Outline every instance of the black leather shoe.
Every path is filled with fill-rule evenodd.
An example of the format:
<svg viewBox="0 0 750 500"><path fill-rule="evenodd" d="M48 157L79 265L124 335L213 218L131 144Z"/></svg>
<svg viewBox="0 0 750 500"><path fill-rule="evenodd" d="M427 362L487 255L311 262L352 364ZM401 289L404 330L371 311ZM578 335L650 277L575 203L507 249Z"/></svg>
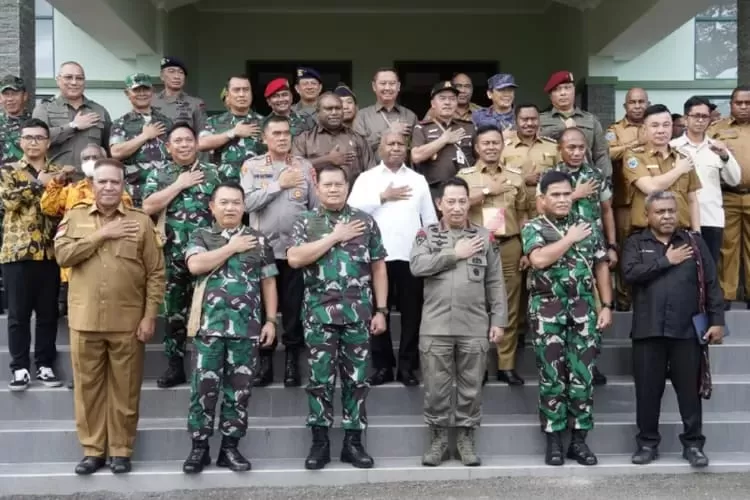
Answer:
<svg viewBox="0 0 750 500"><path fill-rule="evenodd" d="M330 461L330 443L328 433L328 428L316 426L311 428L313 439L310 451L305 461L305 468L308 470L318 470L324 468Z"/></svg>
<svg viewBox="0 0 750 500"><path fill-rule="evenodd" d="M545 464L552 466L562 466L564 463L562 437L560 432L554 432L552 433L546 433L546 441L547 439L545 458Z"/></svg>
<svg viewBox="0 0 750 500"><path fill-rule="evenodd" d="M728 300L725 300L724 303L724 309L725 311L729 311L731 308L732 302Z"/></svg>
<svg viewBox="0 0 750 500"><path fill-rule="evenodd" d="M221 448L217 459L216 466L227 468L235 472L249 471L251 468L251 464L240 452L237 447L239 442L238 438L232 438L224 437L222 441Z"/></svg>
<svg viewBox="0 0 750 500"><path fill-rule="evenodd" d="M392 369L378 369L370 376L369 381L370 386L377 386L394 381L394 375Z"/></svg>
<svg viewBox="0 0 750 500"><path fill-rule="evenodd" d="M301 384L301 379L299 371L299 352L295 350L287 349L285 356L285 362L284 385L286 387L299 387Z"/></svg>
<svg viewBox="0 0 750 500"><path fill-rule="evenodd" d="M483 387L488 383L489 379L488 371L486 370L485 370L482 382L482 385Z"/></svg>
<svg viewBox="0 0 750 500"><path fill-rule="evenodd" d="M525 384L525 381L519 376L515 370L498 370L496 375L499 382L503 382L509 385L514 386L520 386Z"/></svg>
<svg viewBox="0 0 750 500"><path fill-rule="evenodd" d="M157 381L157 386L160 388L171 388L186 383L187 379L184 367L184 361L182 357L169 358L169 364L167 369L161 377Z"/></svg>
<svg viewBox="0 0 750 500"><path fill-rule="evenodd" d="M183 472L187 474L194 474L202 472L205 466L210 465L211 461L210 452L208 441L200 440L193 440L191 450L188 457L183 464Z"/></svg>
<svg viewBox="0 0 750 500"><path fill-rule="evenodd" d="M346 430L340 458L341 462L351 464L357 468L368 469L373 467L374 461L372 457L367 453L362 444L361 439L362 430Z"/></svg>
<svg viewBox="0 0 750 500"><path fill-rule="evenodd" d="M75 473L79 475L89 475L94 473L106 465L106 461L104 457L85 456L75 467Z"/></svg>
<svg viewBox="0 0 750 500"><path fill-rule="evenodd" d="M658 459L659 455L657 447L645 446L640 446L637 451L633 454L631 458L631 462L636 465L646 465L657 459Z"/></svg>
<svg viewBox="0 0 750 500"><path fill-rule="evenodd" d="M405 386L410 387L417 386L419 385L419 381L415 374L412 370L399 370L397 377L397 380Z"/></svg>
<svg viewBox="0 0 750 500"><path fill-rule="evenodd" d="M598 465L598 459L585 442L586 435L587 435L586 431L574 430L572 433L572 439L567 452L567 458L573 459L581 465L588 466Z"/></svg>
<svg viewBox="0 0 750 500"><path fill-rule="evenodd" d="M592 371L592 382L594 386L601 386L607 384L607 377L595 366Z"/></svg>
<svg viewBox="0 0 750 500"><path fill-rule="evenodd" d="M269 385L273 382L273 352L268 350L268 353L261 351L260 358L260 366L258 374L254 382L254 387L265 387Z"/></svg>
<svg viewBox="0 0 750 500"><path fill-rule="evenodd" d="M683 458L687 460L690 463L691 467L700 468L709 466L709 459L700 448L696 447L689 447L683 449Z"/></svg>
<svg viewBox="0 0 750 500"><path fill-rule="evenodd" d="M130 458L126 457L111 457L110 467L111 471L115 474L122 474L131 472L132 468L131 462Z"/></svg>
<svg viewBox="0 0 750 500"><path fill-rule="evenodd" d="M74 381L72 380L68 383L67 387L69 390L73 390L74 388Z"/></svg>

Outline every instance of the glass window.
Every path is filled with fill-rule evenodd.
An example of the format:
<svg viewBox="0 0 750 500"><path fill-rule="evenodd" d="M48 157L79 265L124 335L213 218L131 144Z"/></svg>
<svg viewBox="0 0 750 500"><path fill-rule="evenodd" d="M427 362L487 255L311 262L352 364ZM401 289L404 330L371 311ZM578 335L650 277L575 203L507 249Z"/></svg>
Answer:
<svg viewBox="0 0 750 500"><path fill-rule="evenodd" d="M737 78L737 9L736 0L722 2L700 13L695 20L695 79L708 79Z"/></svg>
<svg viewBox="0 0 750 500"><path fill-rule="evenodd" d="M42 18L46 17L50 18L53 17L53 7L49 4L47 0L35 0L35 14L37 18Z"/></svg>
<svg viewBox="0 0 750 500"><path fill-rule="evenodd" d="M53 78L55 73L54 60L54 46L53 19L36 19L36 72L38 78Z"/></svg>

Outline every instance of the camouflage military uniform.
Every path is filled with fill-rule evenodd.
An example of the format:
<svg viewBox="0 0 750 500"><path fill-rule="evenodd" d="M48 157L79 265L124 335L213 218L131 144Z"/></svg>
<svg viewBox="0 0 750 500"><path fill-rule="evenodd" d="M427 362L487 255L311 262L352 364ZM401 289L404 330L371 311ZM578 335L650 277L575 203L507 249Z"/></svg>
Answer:
<svg viewBox="0 0 750 500"><path fill-rule="evenodd" d="M599 230L603 231L601 203L611 200L613 195L611 184L611 178L605 178L603 173L586 163L575 169L562 162L556 165L553 170L564 172L571 176L573 182L572 186L574 190L578 185L594 180L599 187L597 191L585 198L575 200L571 208L571 212L575 212L584 220L591 223L595 223L599 226Z"/></svg>
<svg viewBox="0 0 750 500"><path fill-rule="evenodd" d="M166 210L165 239L164 246L167 284L162 313L167 318L167 327L164 340L165 353L168 358L184 357L186 333L186 321L188 309L191 300L193 287L192 278L185 264L184 251L190 236L197 229L211 226L212 216L209 209L210 196L217 185L221 182L219 168L212 164L197 163L194 168L204 172L204 179L202 183L184 190L170 202ZM190 169L170 162L164 168L151 170L143 189L144 199L174 183L182 172Z"/></svg>
<svg viewBox="0 0 750 500"><path fill-rule="evenodd" d="M0 165L18 161L23 157L23 152L20 147L19 143L21 128L22 124L31 118L31 114L25 110L22 114L17 117L8 116L5 112L0 112L0 140L2 143L2 150L0 153Z"/></svg>
<svg viewBox="0 0 750 500"><path fill-rule="evenodd" d="M544 269L530 269L529 274L530 299L528 312L530 328L537 334L534 342L539 372L539 408L542 431L549 433L562 431L569 427L578 430L590 430L593 426L592 410L593 398L592 372L600 343L600 332L596 329L597 317L594 290L594 277L589 267L608 258L601 232L595 227L590 236L567 251L557 262ZM555 227L542 216L529 221L522 230L523 250L525 255L529 255L535 250L559 241L561 237L557 230L565 234L571 226L584 221L577 213L571 213L565 218L554 222Z"/></svg>
<svg viewBox="0 0 750 500"><path fill-rule="evenodd" d="M303 115L292 110L289 116L285 117L289 120L290 126L290 131L293 138L308 130L312 130L316 123L315 119L310 115Z"/></svg>
<svg viewBox="0 0 750 500"><path fill-rule="evenodd" d="M228 180L239 182L241 168L244 161L264 153L265 148L260 139L250 137L244 138L236 137L220 148L211 152L211 161L218 165L227 166L222 182ZM232 129L239 123L256 123L260 126L264 117L250 110L246 116L237 116L229 112L210 117L207 121L204 129L200 132L200 136L216 135L227 132Z"/></svg>
<svg viewBox="0 0 750 500"><path fill-rule="evenodd" d="M219 427L222 435L234 438L244 437L247 426L247 406L257 365L259 337L262 325L261 281L278 275L272 250L265 236L250 228L223 229L215 225L211 228L198 229L192 235L185 253L186 261L192 256L224 247L233 235L239 232L256 237L259 243L254 249L231 256L217 271L207 278L199 332L193 341L194 348L188 428L193 440L206 440L213 434L215 410L219 395L223 395Z"/></svg>
<svg viewBox="0 0 750 500"><path fill-rule="evenodd" d="M144 198L143 189L151 170L161 168L168 162L169 156L166 146L166 136L160 136L147 142L134 154L123 161L126 168L125 173L126 186L135 206L140 207ZM110 146L126 142L140 135L145 125L151 123L163 123L167 131L172 125L172 121L162 113L152 109L152 113L149 117L133 111L127 113L113 122L109 142Z"/></svg>
<svg viewBox="0 0 750 500"><path fill-rule="evenodd" d="M341 372L342 383L343 429L360 431L366 427L365 399L369 389L366 380L369 352L369 324L374 308L372 293L371 262L385 259L386 255L379 228L372 217L347 205L340 212L333 212L320 207L300 214L292 230L292 245L296 246L315 241L330 233L338 222L347 223L353 220L362 220L366 227L363 235L346 243L334 246L314 264L303 270L305 290L303 317L305 340L309 350L310 380L307 389L310 412L307 421L308 427L330 427L333 423L333 398L337 367Z"/></svg>

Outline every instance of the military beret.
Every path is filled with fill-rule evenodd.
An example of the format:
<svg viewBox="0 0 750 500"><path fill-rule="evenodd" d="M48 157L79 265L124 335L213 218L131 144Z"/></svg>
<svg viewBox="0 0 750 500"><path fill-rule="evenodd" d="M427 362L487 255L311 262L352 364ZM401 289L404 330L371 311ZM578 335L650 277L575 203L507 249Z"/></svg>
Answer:
<svg viewBox="0 0 750 500"><path fill-rule="evenodd" d="M356 102L356 96L350 88L346 85L340 82L334 90L334 93L340 97L352 97Z"/></svg>
<svg viewBox="0 0 750 500"><path fill-rule="evenodd" d="M512 87L513 88L517 88L513 75L509 74L504 74L500 73L494 75L488 79L488 90L498 90Z"/></svg>
<svg viewBox="0 0 750 500"><path fill-rule="evenodd" d="M296 75L297 81L304 79L314 79L318 81L318 82L322 84L322 79L320 74L315 70L311 68L299 67L297 70Z"/></svg>
<svg viewBox="0 0 750 500"><path fill-rule="evenodd" d="M12 75L7 75L0 80L0 93L6 90L25 91L26 89L24 80L19 77Z"/></svg>
<svg viewBox="0 0 750 500"><path fill-rule="evenodd" d="M187 77L188 72L186 66L180 59L170 56L166 56L161 59L161 63L160 67L162 70L169 67L177 67L183 70L183 71Z"/></svg>
<svg viewBox="0 0 750 500"><path fill-rule="evenodd" d="M572 73L568 71L559 71L552 74L544 88L544 93L549 93L553 90L558 86L565 83L574 83L574 78Z"/></svg>
<svg viewBox="0 0 750 500"><path fill-rule="evenodd" d="M144 73L136 73L130 75L125 78L125 87L130 90L143 87L153 88L152 82L150 76Z"/></svg>
<svg viewBox="0 0 750 500"><path fill-rule="evenodd" d="M460 94L458 90L451 81L443 81L438 83L434 86L431 91L430 96L432 98L439 93L445 91L451 92L456 95Z"/></svg>
<svg viewBox="0 0 750 500"><path fill-rule="evenodd" d="M288 80L284 78L276 78L268 83L265 89L263 96L267 98L282 90L289 90L290 86Z"/></svg>

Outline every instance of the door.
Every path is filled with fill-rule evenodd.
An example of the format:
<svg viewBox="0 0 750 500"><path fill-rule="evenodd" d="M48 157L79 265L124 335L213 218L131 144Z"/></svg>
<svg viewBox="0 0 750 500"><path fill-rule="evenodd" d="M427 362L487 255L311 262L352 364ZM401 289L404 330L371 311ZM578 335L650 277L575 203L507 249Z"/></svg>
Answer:
<svg viewBox="0 0 750 500"><path fill-rule="evenodd" d="M498 61L396 61L394 66L398 73L401 83L400 103L415 112L420 120L430 107L430 93L433 86L440 81L450 80L456 73L465 73L471 78L474 88L472 102L484 107L491 104L486 95L487 89L487 81L490 77L498 72Z"/></svg>
<svg viewBox="0 0 750 500"><path fill-rule="evenodd" d="M254 61L250 60L246 62L247 73L252 84L253 98L253 109L266 117L271 111L263 94L266 86L271 80L281 77L288 79L296 102L300 99L293 88L296 81L296 71L298 67L307 67L312 68L319 72L323 80L323 91L333 90L340 81L351 87L352 75L352 61Z"/></svg>

